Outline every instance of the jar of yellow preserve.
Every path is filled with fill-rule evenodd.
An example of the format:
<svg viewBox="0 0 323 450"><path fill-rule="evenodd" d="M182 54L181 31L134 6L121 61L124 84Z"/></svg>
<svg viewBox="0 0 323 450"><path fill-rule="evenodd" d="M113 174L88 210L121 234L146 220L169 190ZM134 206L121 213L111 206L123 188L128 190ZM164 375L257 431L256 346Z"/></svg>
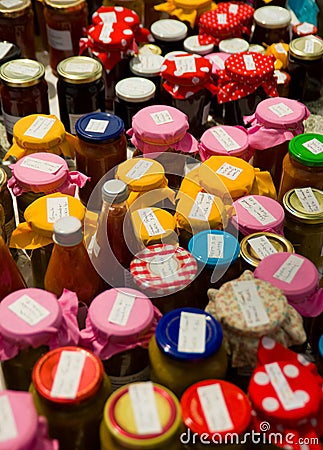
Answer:
<svg viewBox="0 0 323 450"><path fill-rule="evenodd" d="M176 226L176 222L174 216L167 211L160 208L143 208L135 211L131 216L135 234L140 246L143 247L160 243L176 245L178 242L178 237L175 230Z"/></svg>

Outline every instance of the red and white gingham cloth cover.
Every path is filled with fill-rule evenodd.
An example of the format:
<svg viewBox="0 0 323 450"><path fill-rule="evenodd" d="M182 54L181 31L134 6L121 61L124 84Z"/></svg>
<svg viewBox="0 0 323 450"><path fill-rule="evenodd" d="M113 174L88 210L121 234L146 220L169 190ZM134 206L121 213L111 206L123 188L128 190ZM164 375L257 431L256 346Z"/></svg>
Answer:
<svg viewBox="0 0 323 450"><path fill-rule="evenodd" d="M242 25L242 30L244 34L251 35L251 28L253 24L254 9L248 4L236 1L231 1L233 2L219 3L218 2L216 11L219 13L227 13L236 14L240 20Z"/></svg>
<svg viewBox="0 0 323 450"><path fill-rule="evenodd" d="M166 295L174 293L189 285L194 279L198 269L196 260L188 251L178 246L166 244L155 244L147 247L136 255L132 261L130 267L130 271L138 287L156 294ZM172 275L164 277L156 274L151 271L150 264L156 257L165 257L165 260L172 258L176 260L178 268Z"/></svg>
<svg viewBox="0 0 323 450"><path fill-rule="evenodd" d="M218 45L221 40L236 37L242 37L242 24L240 19L237 14L222 12L218 12L218 9L208 11L202 14L199 20L199 31L198 40L200 45L204 45L213 44Z"/></svg>

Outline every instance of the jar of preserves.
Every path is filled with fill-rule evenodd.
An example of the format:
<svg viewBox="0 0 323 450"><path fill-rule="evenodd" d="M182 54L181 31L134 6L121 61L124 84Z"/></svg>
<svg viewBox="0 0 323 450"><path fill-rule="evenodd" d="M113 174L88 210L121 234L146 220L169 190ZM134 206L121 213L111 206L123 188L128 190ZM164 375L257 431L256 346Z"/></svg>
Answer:
<svg viewBox="0 0 323 450"><path fill-rule="evenodd" d="M77 55L79 51L79 41L83 34L84 30L87 25L88 8L85 0L67 0L62 3L58 0L44 0L44 15L46 23L49 52L50 66L56 75L56 69L59 62L71 56Z"/></svg>
<svg viewBox="0 0 323 450"><path fill-rule="evenodd" d="M34 17L31 0L20 0L19 2L14 0L7 1L3 0L0 4L0 40L3 40L11 42L15 44L20 48L22 56L25 58L36 59L34 35Z"/></svg>
<svg viewBox="0 0 323 450"><path fill-rule="evenodd" d="M75 293L66 290L59 299L53 294L37 288L28 288L19 290L10 294L0 302L0 307L1 361L4 378L8 389L19 390L28 390L31 380L32 370L37 360L49 350L66 345L77 345L79 338L79 334L76 315L77 311L77 298Z"/></svg>
<svg viewBox="0 0 323 450"><path fill-rule="evenodd" d="M255 27L251 39L251 43L256 44L265 45L263 44L269 45L281 42L290 43L290 30L291 14L289 10L280 6L267 5L257 9L254 14L254 19Z"/></svg>
<svg viewBox="0 0 323 450"><path fill-rule="evenodd" d="M80 118L76 123L75 129L77 137L76 146L76 152L75 156L77 169L91 178L87 184L79 189L79 196L82 202L86 205L94 188L103 176L113 168L127 159L127 142L124 131L124 123L119 117L105 112L88 113Z"/></svg>
<svg viewBox="0 0 323 450"><path fill-rule="evenodd" d="M75 448L82 450L99 450L99 428L103 413L104 405L111 391L110 381L104 373L103 365L99 358L90 351L77 347L65 346L51 351L38 360L33 370L32 377L33 382L30 387L37 413L47 418L50 437L58 439L60 444L60 450L68 450Z"/></svg>
<svg viewBox="0 0 323 450"><path fill-rule="evenodd" d="M149 380L150 372L149 368L148 345L149 340L154 333L158 321L161 315L148 298L140 292L129 288L113 288L102 293L94 299L89 308L86 323L86 327L81 333L81 346L92 351L102 360L105 371L109 377L113 391L129 383Z"/></svg>
<svg viewBox="0 0 323 450"><path fill-rule="evenodd" d="M219 46L219 51L222 52L232 54L238 53L245 52L249 50L249 44L246 40L239 38L231 38L229 39L225 39L220 41Z"/></svg>
<svg viewBox="0 0 323 450"><path fill-rule="evenodd" d="M159 54L141 52L130 60L130 70L134 76L138 77L145 78L153 82L156 88L154 96L155 100L154 103L160 103L160 88L161 80L160 73L164 58ZM139 79L137 78L136 81Z"/></svg>
<svg viewBox="0 0 323 450"><path fill-rule="evenodd" d="M211 315L200 309L187 307L173 310L164 315L159 322L156 329L156 335L151 338L149 345L149 355L151 367L151 380L167 387L180 398L186 389L193 384L205 379L224 378L226 374L227 364L226 352L222 344L223 336L221 326Z"/></svg>
<svg viewBox="0 0 323 450"><path fill-rule="evenodd" d="M192 54L197 54L203 56L212 53L214 48L214 44L213 43L205 45L201 45L199 42L198 35L188 36L184 41L183 46L185 51Z"/></svg>
<svg viewBox="0 0 323 450"><path fill-rule="evenodd" d="M135 235L141 248L156 244L169 244L174 245L178 244L178 237L176 231L176 222L174 216L169 212L163 209L162 208L151 208L146 208L138 209L131 214L131 218L133 225Z"/></svg>
<svg viewBox="0 0 323 450"><path fill-rule="evenodd" d="M184 22L172 19L162 19L157 21L152 24L150 29L156 44L156 45L160 47L162 51L162 55L164 56L168 53L174 51L183 51L183 43L188 33L188 29Z"/></svg>
<svg viewBox="0 0 323 450"><path fill-rule="evenodd" d="M278 195L278 200L282 202L284 194L292 188L297 188L310 187L322 190L323 188L323 180L322 176L323 168L323 137L321 134L311 133L296 135L289 143L288 152L283 159L282 174Z"/></svg>
<svg viewBox="0 0 323 450"><path fill-rule="evenodd" d="M104 97L104 84L102 76L102 65L99 60L83 56L75 56L63 60L58 64L57 69L58 78L57 87L57 91L61 121L67 131L75 135L75 124L77 120L85 114L105 110Z"/></svg>
<svg viewBox="0 0 323 450"><path fill-rule="evenodd" d="M254 9L251 5L245 2L239 1L231 1L227 2L221 2L217 4L217 13L227 13L236 15L239 19L241 23L243 36L249 41L250 36L253 23Z"/></svg>
<svg viewBox="0 0 323 450"><path fill-rule="evenodd" d="M4 212L5 219L4 224L5 233L6 237L6 243L9 244L12 232L16 227L16 222L12 197L8 188L7 181L7 174L4 168L0 167L0 205L2 205Z"/></svg>
<svg viewBox="0 0 323 450"><path fill-rule="evenodd" d="M323 62L322 58L323 54L323 43L321 37L309 35L311 36L297 38L291 41L289 51L288 71L291 77L290 88L290 97L296 99L303 101L313 101L320 98L320 92L322 85L322 80L320 75L323 69Z"/></svg>
<svg viewBox="0 0 323 450"><path fill-rule="evenodd" d="M179 402L175 395L165 387L152 382L143 382L141 383L132 383L119 389L113 393L105 405L103 419L101 423L100 430L101 450L128 450L138 448L146 448L152 450L182 450L178 436L182 430L181 417Z"/></svg>
<svg viewBox="0 0 323 450"><path fill-rule="evenodd" d="M13 292L27 287L26 283L7 246L4 240L4 236L0 234L0 301L8 295ZM0 210L3 214L3 222L4 220L4 212L2 207Z"/></svg>
<svg viewBox="0 0 323 450"><path fill-rule="evenodd" d="M45 68L41 62L25 59L18 59L7 62L0 67L0 79L2 83L1 90L1 95L2 109L7 136L10 143L12 142L13 134L13 127L18 120L28 115L37 113L44 114L49 114L48 85L44 78L45 72Z"/></svg>
<svg viewBox="0 0 323 450"><path fill-rule="evenodd" d="M301 22L299 23L294 25L292 29L292 38L294 39L310 35L315 35L319 32L317 28L314 24L306 22Z"/></svg>
<svg viewBox="0 0 323 450"><path fill-rule="evenodd" d="M221 40L237 37L242 37L242 24L238 15L228 11L227 12L223 11L218 12L218 8L216 9L205 12L200 16L198 24L199 28L199 43L202 45L206 45L212 43L216 46L218 46Z"/></svg>
<svg viewBox="0 0 323 450"><path fill-rule="evenodd" d="M280 97L284 97L288 98L289 96L289 86L291 78L289 74L287 72L280 70L275 70L274 75L276 79L277 83L277 89L279 96Z"/></svg>

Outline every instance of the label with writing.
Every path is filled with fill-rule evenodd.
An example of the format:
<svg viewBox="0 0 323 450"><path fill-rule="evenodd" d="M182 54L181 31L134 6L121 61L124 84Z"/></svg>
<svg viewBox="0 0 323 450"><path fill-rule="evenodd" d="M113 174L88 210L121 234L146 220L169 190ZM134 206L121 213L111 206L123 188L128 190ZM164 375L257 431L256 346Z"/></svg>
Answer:
<svg viewBox="0 0 323 450"><path fill-rule="evenodd" d="M261 224L263 225L267 225L272 223L276 221L276 219L267 209L262 206L258 200L253 197L246 197L241 199L240 200L239 198L238 203Z"/></svg>
<svg viewBox="0 0 323 450"><path fill-rule="evenodd" d="M192 55L188 56L179 56L175 58L174 59L176 67L175 75L180 75L186 73L195 73L196 71L196 66L195 57Z"/></svg>
<svg viewBox="0 0 323 450"><path fill-rule="evenodd" d="M310 39L306 39L304 49L304 53L314 53L314 42Z"/></svg>
<svg viewBox="0 0 323 450"><path fill-rule="evenodd" d="M67 30L65 31L53 29L46 25L47 30L48 42L49 46L57 50L65 50L72 51L73 49L73 45L71 36L71 32Z"/></svg>
<svg viewBox="0 0 323 450"><path fill-rule="evenodd" d="M199 192L197 195L191 210L188 217L194 219L205 221L208 221L209 216L211 211L214 200L214 195L213 195L206 193Z"/></svg>
<svg viewBox="0 0 323 450"><path fill-rule="evenodd" d="M165 230L160 223L156 215L152 209L150 208L146 208L138 210L138 213L146 229L149 236L153 236L160 235L165 233Z"/></svg>
<svg viewBox="0 0 323 450"><path fill-rule="evenodd" d="M308 212L316 213L317 212L322 212L322 210L318 201L313 192L312 188L308 187L309 188L303 188L295 189L295 192L304 209Z"/></svg>
<svg viewBox="0 0 323 450"><path fill-rule="evenodd" d="M110 36L113 31L113 25L110 23L105 23L102 28L99 37L100 42L109 43L111 42L111 40Z"/></svg>
<svg viewBox="0 0 323 450"><path fill-rule="evenodd" d="M239 149L241 147L225 130L221 127L215 127L210 130L212 134L216 139L224 148L226 150L230 152L231 151Z"/></svg>
<svg viewBox="0 0 323 450"><path fill-rule="evenodd" d="M207 235L208 245L208 258L223 258L224 254L224 235L212 234L211 233Z"/></svg>
<svg viewBox="0 0 323 450"><path fill-rule="evenodd" d="M217 14L217 18L218 24L227 24L227 14L225 13L221 13L223 14Z"/></svg>
<svg viewBox="0 0 323 450"><path fill-rule="evenodd" d="M106 12L104 13L99 13L99 16L101 20L104 24L112 24L117 22L117 17L115 12Z"/></svg>
<svg viewBox="0 0 323 450"><path fill-rule="evenodd" d="M2 395L0 398L0 443L8 441L14 439L18 436L18 432L15 420L10 401L7 395Z"/></svg>
<svg viewBox="0 0 323 450"><path fill-rule="evenodd" d="M139 57L140 63L140 67L144 70L148 71L153 70L159 70L161 66L161 61L159 57L159 55L149 54L140 54Z"/></svg>
<svg viewBox="0 0 323 450"><path fill-rule="evenodd" d="M302 145L314 154L316 155L322 153L323 151L323 143L318 140L317 138L314 138L310 140L302 144Z"/></svg>
<svg viewBox="0 0 323 450"><path fill-rule="evenodd" d="M283 45L280 43L276 44L275 43L275 48L277 52L283 54L287 54L287 52Z"/></svg>
<svg viewBox="0 0 323 450"><path fill-rule="evenodd" d="M174 121L169 111L168 110L165 110L154 113L151 113L150 115L156 125L162 125L160 124L170 123Z"/></svg>
<svg viewBox="0 0 323 450"><path fill-rule="evenodd" d="M51 398L63 398L72 399L76 398L85 362L86 354L80 351L67 351L65 350L61 353L52 387L51 392Z"/></svg>
<svg viewBox="0 0 323 450"><path fill-rule="evenodd" d="M92 73L93 70L95 66L95 64L91 62L81 62L83 63L77 62L73 62L73 61L66 64L65 67L66 72L78 73L82 74L83 73Z"/></svg>
<svg viewBox="0 0 323 450"><path fill-rule="evenodd" d="M224 60L217 55L215 55L210 58L210 59L212 63L213 64L217 65L219 68L219 69L223 70L225 67L225 65Z"/></svg>
<svg viewBox="0 0 323 450"><path fill-rule="evenodd" d="M3 111L4 124L7 132L12 135L13 135L13 128L16 122L22 118L22 117L13 116L8 114Z"/></svg>
<svg viewBox="0 0 323 450"><path fill-rule="evenodd" d="M243 169L230 165L232 164L224 163L216 172L216 173L225 177L231 180L236 180L241 173L242 173Z"/></svg>
<svg viewBox="0 0 323 450"><path fill-rule="evenodd" d="M297 27L297 30L304 34L307 33L312 33L314 31L314 27L313 24L312 24L305 22L303 23Z"/></svg>
<svg viewBox="0 0 323 450"><path fill-rule="evenodd" d="M269 318L263 303L258 293L256 285L254 281L250 280L251 281L239 281L233 284L233 291L245 320L247 327L251 328L268 324L269 322Z"/></svg>
<svg viewBox="0 0 323 450"><path fill-rule="evenodd" d="M271 243L266 236L258 236L260 237L252 238L248 239L248 243L261 260L267 256L271 254L276 253L277 251L273 245Z"/></svg>
<svg viewBox="0 0 323 450"><path fill-rule="evenodd" d="M9 51L13 46L13 44L6 42L0 42L0 59L2 59Z"/></svg>
<svg viewBox="0 0 323 450"><path fill-rule="evenodd" d="M244 62L245 64L246 70L250 71L252 70L256 70L256 68L254 60L252 55L243 55Z"/></svg>
<svg viewBox="0 0 323 450"><path fill-rule="evenodd" d="M39 159L35 157L30 156L26 156L22 162L21 162L20 166L42 172L51 174L55 174L62 166L62 164L60 164L52 162Z"/></svg>
<svg viewBox="0 0 323 450"><path fill-rule="evenodd" d="M108 320L110 322L124 327L127 323L133 307L135 302L135 297L136 296L121 292L118 292L112 308L109 315Z"/></svg>
<svg viewBox="0 0 323 450"><path fill-rule="evenodd" d="M281 102L274 105L268 107L268 109L272 111L276 116L281 117L283 117L292 114L294 111L285 104L286 103Z"/></svg>
<svg viewBox="0 0 323 450"><path fill-rule="evenodd" d="M53 223L57 220L61 218L69 216L69 212L68 199L67 197L55 197L53 198L48 198L46 199L47 207L47 219L48 223Z"/></svg>
<svg viewBox="0 0 323 450"><path fill-rule="evenodd" d="M42 116L38 116L30 126L25 132L24 134L25 136L29 136L34 138L43 139L52 127L56 121L56 119Z"/></svg>
<svg viewBox="0 0 323 450"><path fill-rule="evenodd" d="M22 4L23 2L20 0L1 0L0 5L4 6L4 7L9 9L14 8Z"/></svg>
<svg viewBox="0 0 323 450"><path fill-rule="evenodd" d="M26 323L31 326L37 325L40 322L50 314L49 310L48 310L36 301L27 295L22 295L21 297L7 307L12 311L12 312Z"/></svg>
<svg viewBox="0 0 323 450"><path fill-rule="evenodd" d="M100 133L104 133L105 132L107 127L109 124L109 120L102 120L94 119L90 119L85 129L85 131L92 132Z"/></svg>
<svg viewBox="0 0 323 450"><path fill-rule="evenodd" d="M151 166L152 166L153 162L149 161L139 160L131 169L126 175L126 177L132 179L137 180L144 176Z"/></svg>
<svg viewBox="0 0 323 450"><path fill-rule="evenodd" d="M163 430L162 429L155 398L153 383L148 381L147 382L131 384L128 389L128 391L135 420L137 430L138 434L143 435L159 433Z"/></svg>
<svg viewBox="0 0 323 450"><path fill-rule="evenodd" d="M290 255L280 267L274 274L273 277L287 283L291 283L298 272L304 261L303 259L295 255Z"/></svg>
<svg viewBox="0 0 323 450"><path fill-rule="evenodd" d="M178 344L177 349L179 352L188 353L205 353L206 327L206 315L202 314L192 313L183 311L181 312L179 328Z"/></svg>
<svg viewBox="0 0 323 450"><path fill-rule="evenodd" d="M220 384L214 384L210 385L197 387L197 391L202 410L210 432L213 433L232 430L234 426L223 394L222 388Z"/></svg>
<svg viewBox="0 0 323 450"><path fill-rule="evenodd" d="M14 62L10 63L9 68L10 68L10 72L13 73L20 75L23 75L33 77L38 73L39 69L38 67L31 67L25 64L23 64L19 63L19 59L17 62Z"/></svg>
<svg viewBox="0 0 323 450"><path fill-rule="evenodd" d="M149 264L149 268L151 272L163 278L167 279L167 281L171 281L175 277L178 270L178 263L176 259L173 255L155 255L151 260Z"/></svg>
<svg viewBox="0 0 323 450"><path fill-rule="evenodd" d="M238 10L238 5L236 4L230 4L229 8L229 12L233 14L237 14Z"/></svg>

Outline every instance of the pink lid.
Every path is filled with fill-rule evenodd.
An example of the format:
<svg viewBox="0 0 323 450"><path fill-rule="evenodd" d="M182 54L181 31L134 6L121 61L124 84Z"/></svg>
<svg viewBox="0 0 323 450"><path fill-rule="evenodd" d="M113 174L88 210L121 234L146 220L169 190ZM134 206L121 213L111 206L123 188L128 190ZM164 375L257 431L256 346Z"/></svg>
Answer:
<svg viewBox="0 0 323 450"><path fill-rule="evenodd" d="M212 63L212 74L215 75L220 70L224 70L225 66L224 63L227 58L230 57L230 53L218 52L217 53L213 53L203 56L207 59Z"/></svg>
<svg viewBox="0 0 323 450"><path fill-rule="evenodd" d="M205 131L200 140L200 148L208 153L209 157L216 155L225 156L223 155L232 156L239 156L249 148L248 139L248 134L242 127L240 128L232 126L224 126L215 126Z"/></svg>
<svg viewBox="0 0 323 450"><path fill-rule="evenodd" d="M258 121L270 126L285 125L292 125L302 121L306 118L306 107L300 102L283 97L275 97L266 99L259 103L256 109L255 117Z"/></svg>

